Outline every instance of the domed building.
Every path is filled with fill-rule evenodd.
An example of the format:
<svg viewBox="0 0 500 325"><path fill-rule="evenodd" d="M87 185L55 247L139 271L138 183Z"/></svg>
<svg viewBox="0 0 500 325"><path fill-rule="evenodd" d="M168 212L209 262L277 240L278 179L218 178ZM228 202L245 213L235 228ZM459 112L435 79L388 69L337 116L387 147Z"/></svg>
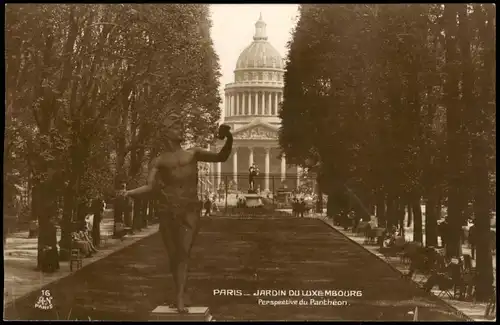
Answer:
<svg viewBox="0 0 500 325"><path fill-rule="evenodd" d="M216 178L214 182L218 187L226 181L239 190L244 191L248 190L248 171L253 162L259 167L260 175L255 182L255 186L265 192L272 191L280 187L285 179L288 188L298 185L297 167L287 167L286 159L278 145L278 132L280 121L278 114L279 104L282 100L284 83L284 63L280 54L268 41L266 30L266 25L261 16L255 24L255 32L252 43L242 51L237 61L234 73L234 82L225 85L225 118L224 123L231 126L234 137L234 142L232 156L227 162L217 164L215 172ZM214 149L218 150L223 143L219 141Z"/></svg>

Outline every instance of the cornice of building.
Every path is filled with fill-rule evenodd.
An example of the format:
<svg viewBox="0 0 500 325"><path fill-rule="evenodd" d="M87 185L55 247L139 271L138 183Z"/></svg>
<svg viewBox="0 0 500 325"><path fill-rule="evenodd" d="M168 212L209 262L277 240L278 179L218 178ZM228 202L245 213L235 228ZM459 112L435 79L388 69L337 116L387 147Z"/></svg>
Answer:
<svg viewBox="0 0 500 325"><path fill-rule="evenodd" d="M276 89L280 89L284 88L284 83L280 82L272 82L264 81L260 83L250 82L244 82L232 83L226 84L225 89L225 93L229 90L234 90L239 88L247 90L249 88L257 88L261 89L263 88Z"/></svg>

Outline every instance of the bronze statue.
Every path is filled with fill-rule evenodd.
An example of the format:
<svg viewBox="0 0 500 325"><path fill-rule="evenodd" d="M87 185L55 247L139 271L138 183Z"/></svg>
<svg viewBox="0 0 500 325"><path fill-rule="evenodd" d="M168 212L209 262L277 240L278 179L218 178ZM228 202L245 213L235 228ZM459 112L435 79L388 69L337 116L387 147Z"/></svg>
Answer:
<svg viewBox="0 0 500 325"><path fill-rule="evenodd" d="M174 280L176 295L176 302L170 307L176 307L181 314L187 312L184 294L187 277L187 264L194 241L199 229L202 204L197 195L198 175L197 162L225 162L231 153L233 138L228 125L220 125L218 132L218 139L227 139L220 152L216 153L197 148L185 150L181 149L182 135L182 126L170 117L168 128L169 148L152 162L146 186L123 192L123 195L133 197L148 193L155 195L158 201L158 213L160 221L160 232L169 257L170 270Z"/></svg>
<svg viewBox="0 0 500 325"><path fill-rule="evenodd" d="M255 177L259 175L259 169L254 162L252 164L249 169L249 189L251 192L255 192Z"/></svg>

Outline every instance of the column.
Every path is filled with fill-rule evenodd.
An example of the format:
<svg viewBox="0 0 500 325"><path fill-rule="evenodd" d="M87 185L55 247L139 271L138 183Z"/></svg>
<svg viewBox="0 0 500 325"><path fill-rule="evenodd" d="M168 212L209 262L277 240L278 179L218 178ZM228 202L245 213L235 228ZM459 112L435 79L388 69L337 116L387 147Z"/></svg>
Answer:
<svg viewBox="0 0 500 325"><path fill-rule="evenodd" d="M249 147L249 169L252 164L253 164L254 160L254 151L253 147Z"/></svg>
<svg viewBox="0 0 500 325"><path fill-rule="evenodd" d="M275 92L274 95L274 111L273 115L277 115L278 111L278 92Z"/></svg>
<svg viewBox="0 0 500 325"><path fill-rule="evenodd" d="M240 97L241 103L240 109L241 111L240 115L244 115L245 113L244 97L244 93L241 93Z"/></svg>
<svg viewBox="0 0 500 325"><path fill-rule="evenodd" d="M216 183L216 189L218 190L220 186L221 182L221 162L218 162L216 165L216 178L217 176Z"/></svg>
<svg viewBox="0 0 500 325"><path fill-rule="evenodd" d="M232 108L232 95L228 95L228 115L231 116L233 115Z"/></svg>
<svg viewBox="0 0 500 325"><path fill-rule="evenodd" d="M247 107L246 100L247 96L246 92L242 94L242 99L243 103L242 108L242 113L243 115L247 115L247 110L246 112Z"/></svg>
<svg viewBox="0 0 500 325"><path fill-rule="evenodd" d="M249 114L252 115L252 92L249 92Z"/></svg>
<svg viewBox="0 0 500 325"><path fill-rule="evenodd" d="M265 148L265 184L264 189L265 191L269 191L269 181L270 163L270 148Z"/></svg>
<svg viewBox="0 0 500 325"><path fill-rule="evenodd" d="M236 94L236 114L234 115L240 115L240 94L238 94L240 93Z"/></svg>
<svg viewBox="0 0 500 325"><path fill-rule="evenodd" d="M226 93L225 98L225 117L228 117L229 115L229 109L228 111L229 106L228 99L229 97Z"/></svg>
<svg viewBox="0 0 500 325"><path fill-rule="evenodd" d="M261 106L262 104L261 110L261 114L264 115L265 115L265 94L263 91L261 94Z"/></svg>
<svg viewBox="0 0 500 325"><path fill-rule="evenodd" d="M231 101L230 99L230 111L231 111L230 115L233 116L235 115L235 99L234 94L231 94L230 97Z"/></svg>
<svg viewBox="0 0 500 325"><path fill-rule="evenodd" d="M267 115L272 115L272 92L268 92L268 108Z"/></svg>
<svg viewBox="0 0 500 325"><path fill-rule="evenodd" d="M238 163L238 148L234 148L233 151L234 151L233 158L233 178L235 185L237 185L237 181Z"/></svg>
<svg viewBox="0 0 500 325"><path fill-rule="evenodd" d="M281 161L281 179L282 181L285 180L286 176L286 159L285 154L282 154Z"/></svg>
<svg viewBox="0 0 500 325"><path fill-rule="evenodd" d="M258 99L258 92L256 92L254 96L255 102L255 110L254 114L257 115L258 115L258 105L259 107L258 102L259 104Z"/></svg>

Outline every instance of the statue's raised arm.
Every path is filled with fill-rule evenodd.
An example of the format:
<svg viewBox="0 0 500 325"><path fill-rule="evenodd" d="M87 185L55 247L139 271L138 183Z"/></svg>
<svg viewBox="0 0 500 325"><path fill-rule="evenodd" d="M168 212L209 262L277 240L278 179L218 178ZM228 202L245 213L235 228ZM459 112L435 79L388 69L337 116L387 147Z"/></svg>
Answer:
<svg viewBox="0 0 500 325"><path fill-rule="evenodd" d="M159 159L157 158L152 161L149 172L146 185L137 188L132 190L126 191L121 194L125 196L136 197L152 192L157 173L158 173Z"/></svg>
<svg viewBox="0 0 500 325"><path fill-rule="evenodd" d="M227 139L222 149L218 153L205 150L198 148L195 149L195 160L203 162L225 162L229 157L231 153L232 149L233 141L233 137L230 131L230 126L223 124L219 126L218 137L220 140Z"/></svg>

